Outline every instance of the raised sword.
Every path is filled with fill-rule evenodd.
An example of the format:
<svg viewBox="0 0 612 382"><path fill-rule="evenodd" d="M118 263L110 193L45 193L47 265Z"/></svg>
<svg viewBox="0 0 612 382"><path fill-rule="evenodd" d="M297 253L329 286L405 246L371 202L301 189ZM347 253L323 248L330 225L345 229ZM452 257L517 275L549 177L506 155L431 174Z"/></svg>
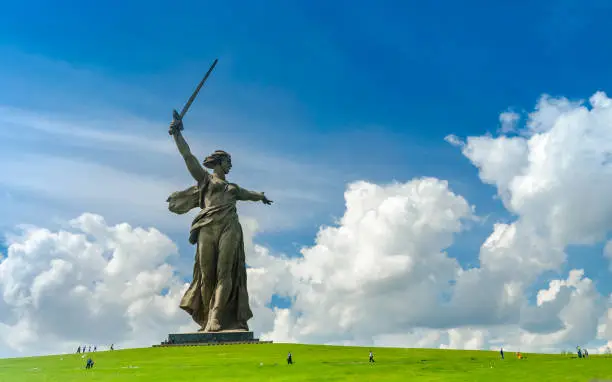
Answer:
<svg viewBox="0 0 612 382"><path fill-rule="evenodd" d="M213 70L217 63L219 59L215 59L211 66L192 94L183 108L179 115L175 108L173 111L173 118L178 121L182 120L185 115L189 109L191 105L197 96L200 90ZM182 123L178 129L183 130Z"/></svg>

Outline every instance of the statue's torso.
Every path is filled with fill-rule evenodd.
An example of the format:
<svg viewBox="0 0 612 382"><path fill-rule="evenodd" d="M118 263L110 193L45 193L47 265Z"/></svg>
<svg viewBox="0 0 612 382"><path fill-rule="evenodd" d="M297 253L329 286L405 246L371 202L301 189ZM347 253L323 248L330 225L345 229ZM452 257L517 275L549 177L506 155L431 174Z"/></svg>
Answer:
<svg viewBox="0 0 612 382"><path fill-rule="evenodd" d="M209 209L236 203L237 197L236 199L237 187L234 185L213 175L209 175L208 184L204 186L206 191L203 193L204 205L205 208Z"/></svg>

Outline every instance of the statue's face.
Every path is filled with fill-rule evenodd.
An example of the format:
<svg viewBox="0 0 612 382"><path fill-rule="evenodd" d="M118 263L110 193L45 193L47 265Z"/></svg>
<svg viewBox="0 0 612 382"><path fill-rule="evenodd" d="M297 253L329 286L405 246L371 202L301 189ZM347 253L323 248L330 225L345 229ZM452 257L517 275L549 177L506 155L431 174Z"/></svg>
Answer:
<svg viewBox="0 0 612 382"><path fill-rule="evenodd" d="M227 158L224 158L221 162L221 167L224 173L227 174L230 172L232 166L231 159Z"/></svg>

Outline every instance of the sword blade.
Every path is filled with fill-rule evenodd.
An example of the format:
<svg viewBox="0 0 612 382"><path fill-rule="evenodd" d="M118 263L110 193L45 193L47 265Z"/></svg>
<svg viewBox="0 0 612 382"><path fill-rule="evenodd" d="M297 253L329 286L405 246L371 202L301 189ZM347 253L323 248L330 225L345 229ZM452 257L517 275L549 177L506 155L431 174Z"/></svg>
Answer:
<svg viewBox="0 0 612 382"><path fill-rule="evenodd" d="M216 65L219 59L215 59L213 63L199 84L183 108L179 116L181 120L182 119L186 113L197 96L200 90Z"/></svg>

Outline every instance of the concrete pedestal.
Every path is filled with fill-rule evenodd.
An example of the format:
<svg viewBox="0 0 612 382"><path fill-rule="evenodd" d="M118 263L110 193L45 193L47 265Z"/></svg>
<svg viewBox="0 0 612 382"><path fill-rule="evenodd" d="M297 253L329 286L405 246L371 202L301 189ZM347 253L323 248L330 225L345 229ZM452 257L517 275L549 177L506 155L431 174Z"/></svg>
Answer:
<svg viewBox="0 0 612 382"><path fill-rule="evenodd" d="M249 331L225 331L221 332L207 332L185 333L169 334L167 341L158 346L183 346L206 345L238 344L257 343L271 343L271 341L264 341L260 342L259 339L254 338L253 332Z"/></svg>

